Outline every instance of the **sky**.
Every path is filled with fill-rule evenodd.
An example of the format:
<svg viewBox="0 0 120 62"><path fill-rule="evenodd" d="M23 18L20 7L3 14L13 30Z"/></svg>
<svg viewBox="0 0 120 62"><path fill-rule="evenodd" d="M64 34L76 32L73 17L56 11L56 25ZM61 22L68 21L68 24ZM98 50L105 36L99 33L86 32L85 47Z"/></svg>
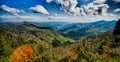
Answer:
<svg viewBox="0 0 120 62"><path fill-rule="evenodd" d="M92 22L102 20L110 21L113 20L118 20L120 15L120 0L0 0L0 22L12 21L13 22L29 21L36 22L45 22L50 21L48 22L52 21L53 23L53 21L58 22Z"/></svg>

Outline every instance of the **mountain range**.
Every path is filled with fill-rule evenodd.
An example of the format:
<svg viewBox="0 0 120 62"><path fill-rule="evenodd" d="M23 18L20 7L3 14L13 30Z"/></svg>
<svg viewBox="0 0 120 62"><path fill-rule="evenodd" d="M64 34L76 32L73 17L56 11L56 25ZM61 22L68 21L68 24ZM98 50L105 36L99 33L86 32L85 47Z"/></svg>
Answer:
<svg viewBox="0 0 120 62"><path fill-rule="evenodd" d="M11 56L14 51L18 48L18 52L19 50L20 52L19 47L22 46L27 45L31 45L31 46L33 50L33 56L31 53L31 59L29 59L29 62L102 62L113 62L117 61L118 62L120 61L119 56L120 58L120 48L117 44L117 48L112 46L116 46L116 44L114 44L114 39L112 33L114 28L112 28L113 26L111 28L112 23L117 21L108 21L110 22L103 21L99 21L99 23L94 22L94 23L90 24L88 23L83 24L82 26L80 22L80 24L82 27L84 26L85 28L85 24L87 24L90 28L90 25L94 24L95 27L92 28L96 28L101 27L100 23L101 25L102 23L102 29L103 28L111 27L110 30L107 31L103 33L102 34L89 36L82 39L76 40L76 41L64 36L55 29L42 26L42 27L34 25L32 22L32 24L27 22L23 22L19 23L17 22L15 23L11 22L1 23L0 26L0 62L9 62ZM15 54L18 55L16 54L20 55L19 52ZM78 25L76 26L79 26L79 23ZM21 56L21 57L25 58L22 56ZM103 23L107 23L105 24ZM27 48L26 50L28 50ZM29 54L28 52L27 54ZM103 26L104 25L104 27Z"/></svg>
<svg viewBox="0 0 120 62"><path fill-rule="evenodd" d="M116 21L114 20L109 21L101 20L99 21L87 23L74 23L60 22L47 22L33 23L35 25L41 27L45 27L50 28L56 30L61 33L65 36L71 38L75 40L81 39L92 35L96 35L101 34L108 31L113 28L115 27Z"/></svg>

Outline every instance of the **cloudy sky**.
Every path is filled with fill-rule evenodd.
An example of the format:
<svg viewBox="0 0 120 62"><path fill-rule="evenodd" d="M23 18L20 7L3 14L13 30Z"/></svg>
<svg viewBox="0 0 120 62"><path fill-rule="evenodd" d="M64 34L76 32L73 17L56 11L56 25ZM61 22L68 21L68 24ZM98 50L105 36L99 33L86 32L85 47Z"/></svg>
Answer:
<svg viewBox="0 0 120 62"><path fill-rule="evenodd" d="M120 0L0 0L0 22L3 21L1 22L8 21L14 21L16 22L27 21L40 22L47 21L64 22L92 22L101 20L105 20L109 21L112 20L116 20L120 18L119 15L120 17Z"/></svg>

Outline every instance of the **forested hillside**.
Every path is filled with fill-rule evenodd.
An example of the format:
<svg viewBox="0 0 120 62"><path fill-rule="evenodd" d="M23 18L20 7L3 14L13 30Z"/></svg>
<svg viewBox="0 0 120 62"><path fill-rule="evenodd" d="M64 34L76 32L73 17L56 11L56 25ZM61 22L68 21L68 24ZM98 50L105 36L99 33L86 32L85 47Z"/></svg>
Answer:
<svg viewBox="0 0 120 62"><path fill-rule="evenodd" d="M22 23L18 24L20 23L14 23L8 22L10 23L1 23L0 26L0 62L8 62L9 60L9 58L12 53L17 47L27 44L31 44L33 47L35 53L33 54L38 57L36 59L42 58L38 56L41 56L40 53L43 53L44 50L48 52L49 52L52 47L57 47L63 45L64 45L68 42L72 42L74 41L68 38L66 38L59 33L53 30L46 28L42 27L38 27L32 24L23 24L25 23L21 24Z"/></svg>
<svg viewBox="0 0 120 62"><path fill-rule="evenodd" d="M27 23L2 23L0 26L0 62L8 62L14 58L16 54L17 55L18 53L18 55L15 59L17 58L23 62L27 61L32 62L119 62L120 60L120 49L119 40L118 36L116 41L116 36L120 35L115 33L119 33L119 29L118 28L120 27L118 22L115 28L116 29L112 29L104 33L99 35L95 35L89 36L83 39L77 40L79 41L74 41L61 35L60 33L48 28L35 26L35 25ZM19 58L19 55L23 55L22 58L24 59ZM25 54L24 55L21 53L18 52L22 52ZM27 59L23 57L27 57L28 55L28 58ZM25 47L26 49L22 48ZM25 53L23 52L27 52L28 53ZM12 59L10 59L11 57Z"/></svg>

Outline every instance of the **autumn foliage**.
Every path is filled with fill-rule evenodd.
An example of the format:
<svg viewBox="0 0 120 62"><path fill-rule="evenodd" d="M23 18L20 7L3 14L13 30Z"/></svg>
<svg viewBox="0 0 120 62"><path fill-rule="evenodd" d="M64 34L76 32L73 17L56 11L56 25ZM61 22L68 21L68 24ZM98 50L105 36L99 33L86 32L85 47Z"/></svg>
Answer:
<svg viewBox="0 0 120 62"><path fill-rule="evenodd" d="M77 55L74 51L70 50L67 50L67 55L72 59L73 59L77 57Z"/></svg>
<svg viewBox="0 0 120 62"><path fill-rule="evenodd" d="M10 62L28 62L28 60L32 57L33 53L33 50L31 45L24 45L19 47L13 52L13 53L10 58Z"/></svg>

